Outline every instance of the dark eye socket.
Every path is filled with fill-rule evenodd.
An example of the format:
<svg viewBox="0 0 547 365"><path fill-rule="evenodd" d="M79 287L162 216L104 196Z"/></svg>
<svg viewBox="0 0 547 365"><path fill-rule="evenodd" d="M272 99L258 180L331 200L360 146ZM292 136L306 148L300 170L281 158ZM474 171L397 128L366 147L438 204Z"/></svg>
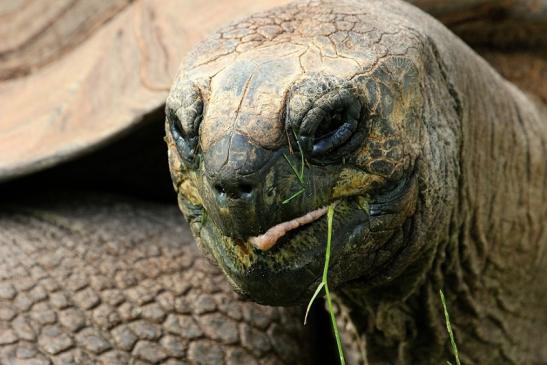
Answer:
<svg viewBox="0 0 547 365"><path fill-rule="evenodd" d="M312 157L318 157L332 152L347 142L351 138L357 127L358 121L343 110L339 109L329 116L320 122L315 132L313 141L312 154L311 152Z"/></svg>
<svg viewBox="0 0 547 365"><path fill-rule="evenodd" d="M342 110L337 110L334 114L322 121L318 127L315 133L315 140L321 139L333 134L340 127L344 124L344 114Z"/></svg>
<svg viewBox="0 0 547 365"><path fill-rule="evenodd" d="M202 117L202 107L197 108L193 107L183 111L182 116L185 119L181 120L175 111L169 110L167 116L171 133L179 153L188 163L192 164L195 162L195 158L198 146L199 138L198 132Z"/></svg>
<svg viewBox="0 0 547 365"><path fill-rule="evenodd" d="M175 139L175 140L179 138L185 138L186 134L183 129L181 123L179 119L176 115L175 113L171 113L170 117L169 118L171 122L171 131Z"/></svg>
<svg viewBox="0 0 547 365"><path fill-rule="evenodd" d="M199 127L201 123L202 117L202 113L201 109L198 111L193 110L189 111L185 111L180 114L181 118L173 112L168 113L168 119L171 125L171 132L175 135L188 140L193 138L197 136L199 132Z"/></svg>
<svg viewBox="0 0 547 365"><path fill-rule="evenodd" d="M323 85L322 80L317 81L313 79L297 84L290 93L285 113L287 128L293 132L289 136L294 135L305 154L316 164L329 164L345 157L357 148L366 134L366 130L360 127L363 117L365 101L361 95L351 82L342 80L333 80ZM306 88L307 84L311 84L310 88Z"/></svg>

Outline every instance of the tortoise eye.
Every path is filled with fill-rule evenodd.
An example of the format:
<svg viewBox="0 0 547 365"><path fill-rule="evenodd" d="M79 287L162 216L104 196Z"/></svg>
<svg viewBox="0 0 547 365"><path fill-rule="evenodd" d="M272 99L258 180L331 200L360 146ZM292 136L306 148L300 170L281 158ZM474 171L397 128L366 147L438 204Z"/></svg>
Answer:
<svg viewBox="0 0 547 365"><path fill-rule="evenodd" d="M361 113L362 100L349 85L343 88L337 88L322 95L313 101L312 107L308 110L297 125L298 137L304 150L315 164L328 164L342 158L354 150L362 136L359 132L359 126L362 118Z"/></svg>
<svg viewBox="0 0 547 365"><path fill-rule="evenodd" d="M312 150L311 154L313 158L332 152L349 140L355 131L358 125L358 121L354 118L341 110L335 112L332 116L325 118L318 126L315 132Z"/></svg>
<svg viewBox="0 0 547 365"><path fill-rule="evenodd" d="M203 110L203 102L199 92L195 87L190 87L189 90L180 92L170 96L171 100L168 101L169 106L166 107L166 111L168 127L171 134L176 145L177 150L181 157L188 163L193 165L196 159L199 145L199 128L202 120Z"/></svg>
<svg viewBox="0 0 547 365"><path fill-rule="evenodd" d="M197 152L199 137L197 132L198 128L185 128L181 120L175 115L170 118L170 127L171 133L179 153L187 162L192 163L194 162ZM193 121L198 125L201 120L201 115Z"/></svg>
<svg viewBox="0 0 547 365"><path fill-rule="evenodd" d="M186 134L183 129L180 120L175 116L177 115L173 115L172 118L173 121L171 122L172 128L172 134L174 135L175 139L181 138L185 138Z"/></svg>

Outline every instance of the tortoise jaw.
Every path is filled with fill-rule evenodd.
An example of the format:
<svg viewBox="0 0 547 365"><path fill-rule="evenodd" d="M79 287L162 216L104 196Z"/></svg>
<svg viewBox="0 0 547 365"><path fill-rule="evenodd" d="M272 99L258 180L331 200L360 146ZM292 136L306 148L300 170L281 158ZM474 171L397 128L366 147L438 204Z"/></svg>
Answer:
<svg viewBox="0 0 547 365"><path fill-rule="evenodd" d="M387 191L376 194L374 200L365 195L355 195L339 197L331 201L325 199L300 217L285 221L262 231L262 235L240 239L232 236L207 215L204 205L194 205L182 195L178 201L188 219L201 247L214 258L239 293L261 304L274 305L291 305L303 302L312 295L323 270L328 230L328 223L324 218L325 205L336 202L336 207L332 230L331 263L329 271L329 280L333 288L359 278L372 285L385 279L387 271L392 278L393 274L386 266L398 256L405 245L407 234L401 235L402 230L410 227L403 224L413 214L417 192L415 175L409 172L409 177L404 178ZM282 233L261 242L251 242L278 230ZM363 205L363 199L368 203Z"/></svg>
<svg viewBox="0 0 547 365"><path fill-rule="evenodd" d="M262 251L266 251L276 245L281 237L285 236L288 232L315 221L324 215L327 211L327 207L321 207L291 220L280 223L271 227L264 233L257 236L249 237L248 240L254 247Z"/></svg>

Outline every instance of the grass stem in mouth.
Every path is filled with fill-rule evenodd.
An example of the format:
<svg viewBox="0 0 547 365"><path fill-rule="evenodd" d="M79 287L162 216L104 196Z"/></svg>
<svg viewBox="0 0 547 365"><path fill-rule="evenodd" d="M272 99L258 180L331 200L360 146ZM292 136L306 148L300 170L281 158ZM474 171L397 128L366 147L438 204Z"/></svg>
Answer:
<svg viewBox="0 0 547 365"><path fill-rule="evenodd" d="M324 289L325 293L325 297L330 318L333 329L340 361L340 365L345 365L345 360L340 336L336 321L336 318L328 285L328 272L330 261L332 235L333 227L332 229L335 202L328 206L327 213L327 244L325 256L325 261L323 269L322 280L316 289L307 306L304 320L304 324L306 324L308 315L312 305L320 293ZM451 348L457 365L461 365L459 354L452 328L446 302L443 292L440 290L439 292L444 314L446 325L450 340ZM452 365L451 361L447 361L447 365Z"/></svg>
<svg viewBox="0 0 547 365"><path fill-rule="evenodd" d="M328 272L330 260L332 236L333 227L332 229L335 202L328 206L327 215L328 230L327 237L327 244L325 256L325 261L323 270L322 281L318 286L308 304L305 315L304 324L306 324L308 313L314 301L322 289L324 288L327 307L330 317L334 333L341 365L345 365L345 360L340 336L336 321L336 317L335 315L329 288L328 287Z"/></svg>

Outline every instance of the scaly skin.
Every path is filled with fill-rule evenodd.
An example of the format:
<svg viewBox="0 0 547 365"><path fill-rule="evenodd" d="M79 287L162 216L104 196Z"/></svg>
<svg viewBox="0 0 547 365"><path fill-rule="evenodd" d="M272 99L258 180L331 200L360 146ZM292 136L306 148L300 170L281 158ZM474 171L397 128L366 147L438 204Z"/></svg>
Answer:
<svg viewBox="0 0 547 365"><path fill-rule="evenodd" d="M546 234L547 208L547 127L545 106L500 77L484 60L435 20L410 5L397 1L347 1L304 1L248 18L219 31L190 54L173 86L166 105L170 166L180 206L201 246L215 258L236 289L260 303L285 304L306 301L317 285L323 265L326 219L322 219L295 230L266 253L250 245L248 238L262 233L275 224L289 220L328 204L336 202L331 265L329 280L336 289L341 320L352 333L345 342L361 354L351 358L366 364L440 364L451 357L438 293L441 288L445 292L464 364L547 364L544 345L547 328ZM306 159L302 183L284 158L299 168L300 154ZM353 126L349 138L341 126L344 121ZM282 202L303 187L305 192L288 202ZM334 142L328 131L346 136ZM329 144L334 147L326 153L315 154Z"/></svg>
<svg viewBox="0 0 547 365"><path fill-rule="evenodd" d="M187 228L181 224L176 207L145 203L114 196L95 195L62 197L58 194L47 197L29 196L25 204L20 198L15 204L0 204L0 365L99 364L308 364L307 336L302 327L300 311L259 306L242 300L233 292L219 271L197 252Z"/></svg>

